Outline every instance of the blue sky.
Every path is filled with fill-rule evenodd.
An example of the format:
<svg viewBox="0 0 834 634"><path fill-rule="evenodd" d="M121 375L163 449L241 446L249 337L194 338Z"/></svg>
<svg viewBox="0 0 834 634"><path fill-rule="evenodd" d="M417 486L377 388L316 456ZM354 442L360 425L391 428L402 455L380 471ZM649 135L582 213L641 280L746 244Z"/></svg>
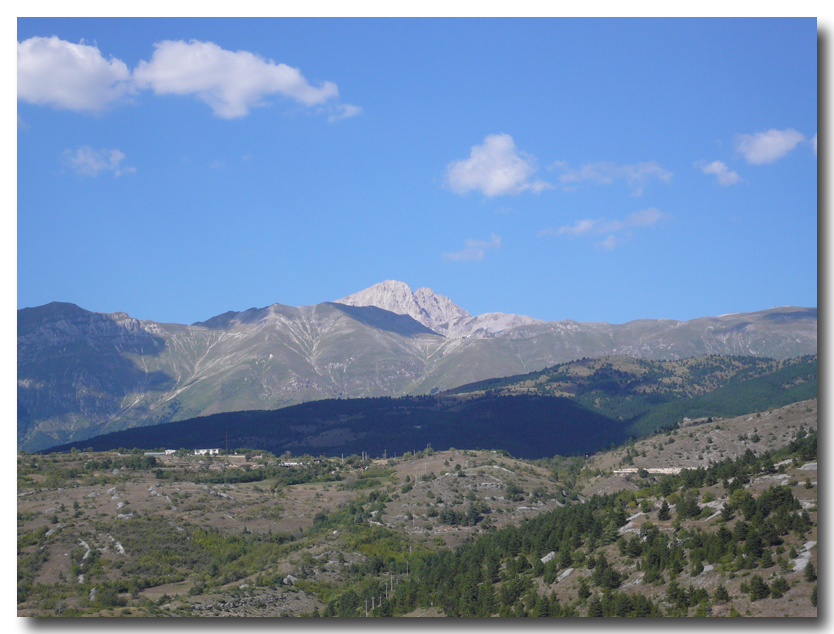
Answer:
<svg viewBox="0 0 834 634"><path fill-rule="evenodd" d="M272 304L305 305L337 299L388 278L430 287L475 314L500 310L551 320L624 322L642 317L684 319L784 305L817 306L817 23L813 19L623 20L494 19L443 20L47 19L18 19L17 232L17 307L64 301L101 312L125 311L137 318L188 324L227 311Z"/></svg>

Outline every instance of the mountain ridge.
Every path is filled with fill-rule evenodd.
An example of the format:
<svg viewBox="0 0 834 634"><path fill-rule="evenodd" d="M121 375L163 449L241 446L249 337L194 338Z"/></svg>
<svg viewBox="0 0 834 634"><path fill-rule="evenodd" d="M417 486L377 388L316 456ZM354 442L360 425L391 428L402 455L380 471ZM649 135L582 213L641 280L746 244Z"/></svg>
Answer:
<svg viewBox="0 0 834 634"><path fill-rule="evenodd" d="M492 314L454 318L448 328L471 319L467 336L446 336L409 316L377 307L328 302L300 308L279 304L237 312L230 311L190 326L135 319L124 313L95 313L65 302L18 310L18 446L34 450L115 430L223 412L250 409L274 409L312 400L427 394L494 377L521 374L576 359L617 354L652 359L673 359L710 354L763 356L785 358L817 353L816 308L788 308L679 322L667 320L639 320L625 324L526 321L514 322L512 316ZM481 327L490 318L497 322L492 330ZM449 307L437 315L461 314ZM431 298L428 289L420 295L425 304Z"/></svg>

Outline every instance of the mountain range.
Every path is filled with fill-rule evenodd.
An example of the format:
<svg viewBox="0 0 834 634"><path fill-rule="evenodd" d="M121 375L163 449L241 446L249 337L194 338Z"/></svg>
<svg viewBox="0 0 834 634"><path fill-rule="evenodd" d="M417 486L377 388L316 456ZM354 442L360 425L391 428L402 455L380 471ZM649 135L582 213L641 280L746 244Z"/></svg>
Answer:
<svg viewBox="0 0 834 634"><path fill-rule="evenodd" d="M783 359L817 352L817 309L788 307L683 321L646 319L620 324L543 321L524 316L496 313L472 316L449 299L424 287L413 292L406 284L390 280L336 301L295 308L279 304L237 312L231 311L188 326L135 319L124 313L95 313L65 302L18 310L18 447L30 451L131 427L174 421L214 413L259 409L273 409L319 399L430 394L480 380L540 370L548 366L580 358L619 355L651 359L677 359L708 354L762 356Z"/></svg>

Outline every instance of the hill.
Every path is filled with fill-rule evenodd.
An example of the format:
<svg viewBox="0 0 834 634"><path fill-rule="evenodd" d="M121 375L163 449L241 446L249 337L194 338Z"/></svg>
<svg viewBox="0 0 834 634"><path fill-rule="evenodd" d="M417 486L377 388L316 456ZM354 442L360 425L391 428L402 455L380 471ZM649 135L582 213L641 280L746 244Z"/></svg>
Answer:
<svg viewBox="0 0 834 634"><path fill-rule="evenodd" d="M241 446L267 450L277 455L287 451L329 456L356 453L397 455L422 448L503 449L518 457L532 459L555 455L588 455L654 431L686 423L688 418L729 417L751 411L759 411L816 396L816 357L787 360L712 357L671 362L654 362L624 358L585 360L562 365L535 374L476 384L479 389L463 388L448 393L417 397L321 400L276 410L233 412L111 433L70 444L53 447L53 451L88 448L100 451L122 447L168 447L183 448Z"/></svg>
<svg viewBox="0 0 834 634"><path fill-rule="evenodd" d="M364 452L374 455L398 455L430 446L440 449L452 447L471 448L501 448L521 457L536 458L555 454L590 453L607 446L624 442L628 437L621 422L583 408L567 398L530 396L467 399L428 396L413 397L316 401L278 410L233 412L111 433L75 443L53 447L49 451L68 451L74 448L91 448L97 451L126 447L225 447L227 440L233 446L244 446L280 454L286 451L329 456Z"/></svg>
<svg viewBox="0 0 834 634"><path fill-rule="evenodd" d="M570 398L582 406L627 423L629 434L638 436L694 418L735 416L752 411L759 411L801 400L817 398L817 359L815 355L783 360L754 357L729 357L710 355L673 361L655 361L626 357L608 357L580 360L521 375L492 379L462 386L448 391L450 395L525 395L560 396Z"/></svg>
<svg viewBox="0 0 834 634"><path fill-rule="evenodd" d="M674 430L590 458L554 456L530 463L497 451L423 450L394 458L282 456L251 450L228 456L145 456L143 451L18 455L18 614L77 616L363 616L367 615L552 616L628 615L707 616L815 616L817 554L816 401L806 401L767 412ZM709 446L714 448L706 463L696 461Z"/></svg>

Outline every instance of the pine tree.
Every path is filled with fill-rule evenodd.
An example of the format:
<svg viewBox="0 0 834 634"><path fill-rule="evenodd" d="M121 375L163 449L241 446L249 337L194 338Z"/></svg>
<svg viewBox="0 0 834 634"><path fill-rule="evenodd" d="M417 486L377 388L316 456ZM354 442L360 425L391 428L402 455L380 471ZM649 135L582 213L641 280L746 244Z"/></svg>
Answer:
<svg viewBox="0 0 834 634"><path fill-rule="evenodd" d="M777 577L770 586L771 596L776 599L781 598L790 588L790 587L786 580L782 577Z"/></svg>
<svg viewBox="0 0 834 634"><path fill-rule="evenodd" d="M541 595L537 595L534 612L535 616L540 617L546 617L551 616L549 610L550 605L548 600Z"/></svg>
<svg viewBox="0 0 834 634"><path fill-rule="evenodd" d="M604 616L601 602L598 596L594 596L589 603L588 607L587 616L590 617L600 617Z"/></svg>
<svg viewBox="0 0 834 634"><path fill-rule="evenodd" d="M760 575L753 575L750 584L750 595L751 601L754 601L768 597L770 594L770 589Z"/></svg>
<svg viewBox="0 0 834 634"><path fill-rule="evenodd" d="M578 597L583 600L590 596L590 591L588 587L587 581L585 577L581 577L579 581L578 590Z"/></svg>
<svg viewBox="0 0 834 634"><path fill-rule="evenodd" d="M658 521L666 521L671 518L671 514L669 506L665 498L658 512Z"/></svg>
<svg viewBox="0 0 834 634"><path fill-rule="evenodd" d="M714 598L715 602L726 602L730 600L730 595L722 583L716 589L714 594Z"/></svg>

